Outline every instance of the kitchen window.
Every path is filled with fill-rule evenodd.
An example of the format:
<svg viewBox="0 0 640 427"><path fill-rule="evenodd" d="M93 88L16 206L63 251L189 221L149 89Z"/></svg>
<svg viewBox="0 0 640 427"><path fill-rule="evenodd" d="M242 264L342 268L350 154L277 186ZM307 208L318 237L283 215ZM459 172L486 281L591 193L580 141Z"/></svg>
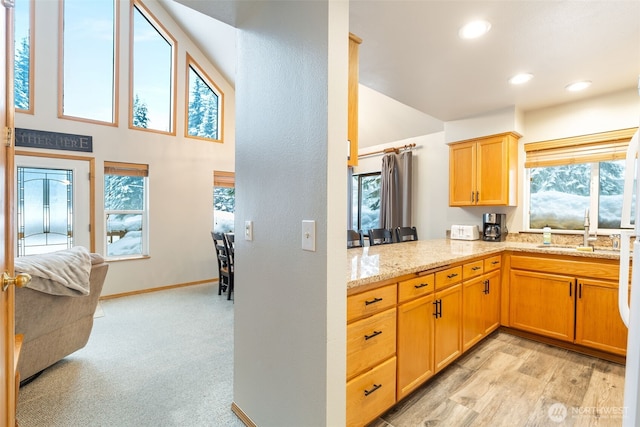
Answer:
<svg viewBox="0 0 640 427"><path fill-rule="evenodd" d="M525 229L538 230L548 225L555 230L584 230L585 216L589 214L591 232L620 230L624 184L626 147L635 129L628 129L578 137L529 144L525 144L526 159L525 164L526 182L530 183L526 190L528 195L525 201L528 214L525 219Z"/></svg>
<svg viewBox="0 0 640 427"><path fill-rule="evenodd" d="M381 172L352 175L351 190L351 228L358 230L362 230L366 233L370 229L380 227L380 213L381 197L380 193L381 185Z"/></svg>

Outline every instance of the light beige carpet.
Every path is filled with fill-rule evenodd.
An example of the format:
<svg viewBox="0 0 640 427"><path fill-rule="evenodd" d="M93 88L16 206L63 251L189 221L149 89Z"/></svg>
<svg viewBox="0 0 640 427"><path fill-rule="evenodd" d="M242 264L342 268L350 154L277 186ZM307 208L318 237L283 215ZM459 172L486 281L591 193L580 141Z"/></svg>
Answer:
<svg viewBox="0 0 640 427"><path fill-rule="evenodd" d="M130 426L221 426L244 427L230 409L233 397L233 301L228 301L225 294L217 295L217 284L206 284L100 301L103 317L96 318L90 339L85 347L45 370L41 376L19 390L17 418L21 427Z"/></svg>

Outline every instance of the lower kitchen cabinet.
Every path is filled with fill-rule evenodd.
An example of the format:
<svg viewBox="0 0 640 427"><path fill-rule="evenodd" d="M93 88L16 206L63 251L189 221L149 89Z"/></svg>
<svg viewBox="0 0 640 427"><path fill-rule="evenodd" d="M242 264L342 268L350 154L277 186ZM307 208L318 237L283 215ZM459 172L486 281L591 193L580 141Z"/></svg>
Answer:
<svg viewBox="0 0 640 427"><path fill-rule="evenodd" d="M587 261L546 257L512 255L511 260L511 268L509 276L509 317L508 326L541 335L569 342L586 347L622 356L626 355L627 329L620 317L618 309L618 265L614 262L591 260ZM567 274L554 274L561 272Z"/></svg>
<svg viewBox="0 0 640 427"><path fill-rule="evenodd" d="M438 372L458 357L462 352L462 283L458 284L438 292L436 292L434 302L434 366L435 372Z"/></svg>
<svg viewBox="0 0 640 427"><path fill-rule="evenodd" d="M510 317L511 326L515 328L565 341L573 342L574 334L574 288L575 278L570 276L515 270L510 271L510 287L509 291Z"/></svg>
<svg viewBox="0 0 640 427"><path fill-rule="evenodd" d="M395 404L396 400L396 358L393 357L376 366L371 370L348 381L346 386L347 416L347 427L363 426L369 423L377 416Z"/></svg>
<svg viewBox="0 0 640 427"><path fill-rule="evenodd" d="M463 343L462 348L464 352L472 347L491 332L500 326L500 270L496 270L476 278L463 282L463 306L462 310L463 322Z"/></svg>
<svg viewBox="0 0 640 427"><path fill-rule="evenodd" d="M577 282L576 319L575 343L620 355L626 355L627 334L628 329L621 319L618 309L618 282L579 278Z"/></svg>
<svg viewBox="0 0 640 427"><path fill-rule="evenodd" d="M397 333L397 400L402 399L434 374L433 360L434 320L434 295L430 294L398 306Z"/></svg>

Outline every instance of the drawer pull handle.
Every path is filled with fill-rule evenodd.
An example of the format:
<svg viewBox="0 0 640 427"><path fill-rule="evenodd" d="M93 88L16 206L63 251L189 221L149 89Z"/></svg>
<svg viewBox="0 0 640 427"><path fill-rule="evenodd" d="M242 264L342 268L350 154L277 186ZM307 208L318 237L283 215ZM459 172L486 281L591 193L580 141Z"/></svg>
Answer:
<svg viewBox="0 0 640 427"><path fill-rule="evenodd" d="M371 394L377 390L382 387L382 384L374 384L372 388L369 390L364 390L364 395L367 396Z"/></svg>
<svg viewBox="0 0 640 427"><path fill-rule="evenodd" d="M414 285L414 287L415 289L419 289L425 287L429 285L428 283L420 283L422 284Z"/></svg>
<svg viewBox="0 0 640 427"><path fill-rule="evenodd" d="M492 261L492 263L490 264L495 265L500 263L500 261L499 261Z"/></svg>
<svg viewBox="0 0 640 427"><path fill-rule="evenodd" d="M365 305L369 306L367 305L373 304L379 302L383 300L383 298L380 298L376 297L372 300L369 300L365 301Z"/></svg>
<svg viewBox="0 0 640 427"><path fill-rule="evenodd" d="M481 269L481 267L477 266L473 267L472 266L472 271L476 271Z"/></svg>
<svg viewBox="0 0 640 427"><path fill-rule="evenodd" d="M365 335L365 340L368 340L377 336L383 333L381 332L383 331L374 331L373 333L369 335Z"/></svg>
<svg viewBox="0 0 640 427"><path fill-rule="evenodd" d="M447 275L448 280L449 279L451 279L459 275L457 274L459 273L453 273L449 275Z"/></svg>

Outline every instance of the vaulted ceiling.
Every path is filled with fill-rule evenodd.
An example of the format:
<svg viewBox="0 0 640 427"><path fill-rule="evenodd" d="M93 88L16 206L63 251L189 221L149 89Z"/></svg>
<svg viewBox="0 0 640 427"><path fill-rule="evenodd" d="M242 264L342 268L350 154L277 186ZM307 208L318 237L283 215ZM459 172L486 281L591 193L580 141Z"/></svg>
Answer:
<svg viewBox="0 0 640 427"><path fill-rule="evenodd" d="M516 1L350 0L350 31L363 39L360 51L360 83L437 119L447 121L470 117L513 106L526 111L637 87L640 74L640 0L526 0ZM208 18L212 16L231 24L235 23L235 9L241 0L176 0L160 0L233 85L236 54L234 44L220 34L233 34L233 27ZM459 28L472 19L482 19L491 22L490 32L475 40L463 40L457 36ZM510 77L523 72L535 75L526 85L514 86L507 82ZM581 92L568 92L564 86L579 80L590 80L592 86Z"/></svg>

